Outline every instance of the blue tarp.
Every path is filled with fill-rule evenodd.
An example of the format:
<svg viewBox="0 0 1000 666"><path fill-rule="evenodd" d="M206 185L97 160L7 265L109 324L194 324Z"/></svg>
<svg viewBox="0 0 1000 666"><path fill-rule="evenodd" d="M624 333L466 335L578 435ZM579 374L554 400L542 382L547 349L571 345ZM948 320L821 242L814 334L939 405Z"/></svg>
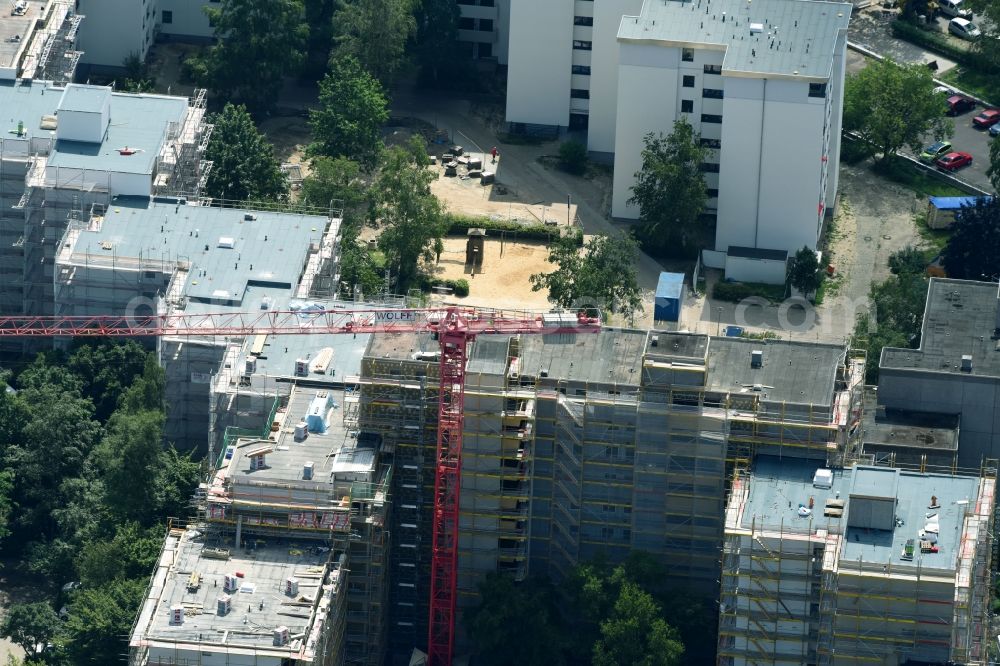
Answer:
<svg viewBox="0 0 1000 666"><path fill-rule="evenodd" d="M974 206L982 197L988 201L992 197L965 196L967 197L950 197L930 196L929 203L939 210L958 210L964 206Z"/></svg>

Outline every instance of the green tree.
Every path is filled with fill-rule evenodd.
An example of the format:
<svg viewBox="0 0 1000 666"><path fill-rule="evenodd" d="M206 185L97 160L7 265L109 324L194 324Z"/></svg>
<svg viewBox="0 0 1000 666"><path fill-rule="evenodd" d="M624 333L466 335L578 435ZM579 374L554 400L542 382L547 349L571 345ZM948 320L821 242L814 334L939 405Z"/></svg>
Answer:
<svg viewBox="0 0 1000 666"><path fill-rule="evenodd" d="M807 247L803 247L795 253L788 263L787 274L787 280L790 285L807 297L818 289L822 281L822 276L816 252Z"/></svg>
<svg viewBox="0 0 1000 666"><path fill-rule="evenodd" d="M470 69L468 59L454 57L457 50L458 34L458 25L461 13L458 4L452 0L420 0L415 14L416 32L413 41L413 52L420 67L420 80L424 86L435 87L464 82Z"/></svg>
<svg viewBox="0 0 1000 666"><path fill-rule="evenodd" d="M19 603L10 606L0 626L0 635L9 639L30 655L35 653L35 646L39 644L45 645L56 635L60 624L58 616L47 602L36 602L27 604Z"/></svg>
<svg viewBox="0 0 1000 666"><path fill-rule="evenodd" d="M568 140L560 144L559 151L559 159L561 167L568 172L577 175L583 174L586 170L588 158L586 146L582 142L575 140Z"/></svg>
<svg viewBox="0 0 1000 666"><path fill-rule="evenodd" d="M2 470L0 473L0 544L10 533L10 520L15 507L12 497L14 490L14 474L9 470Z"/></svg>
<svg viewBox="0 0 1000 666"><path fill-rule="evenodd" d="M677 633L662 617L661 609L650 594L631 581L625 581L621 586L611 615L600 624L600 637L593 647L593 666L679 666L685 649Z"/></svg>
<svg viewBox="0 0 1000 666"><path fill-rule="evenodd" d="M921 274L925 271L928 264L927 252L912 246L905 247L889 256L888 264L891 273L898 276L903 275L917 275Z"/></svg>
<svg viewBox="0 0 1000 666"><path fill-rule="evenodd" d="M287 194L287 182L273 153L273 147L256 128L245 106L227 103L221 113L213 116L214 129L206 151L206 158L214 163L205 186L205 195L235 201L255 201L280 199Z"/></svg>
<svg viewBox="0 0 1000 666"><path fill-rule="evenodd" d="M389 85L405 60L407 42L417 29L414 14L415 0L347 0L334 16L334 25L338 32L335 41L334 60L343 55L353 55L362 66L383 84Z"/></svg>
<svg viewBox="0 0 1000 666"><path fill-rule="evenodd" d="M989 140L989 157L990 163L986 171L995 192L1000 192L1000 137L995 137Z"/></svg>
<svg viewBox="0 0 1000 666"><path fill-rule="evenodd" d="M366 71L354 56L349 54L336 56L332 59L329 73L320 83L319 108L310 110L310 125L315 140L310 149L311 154L348 158L356 161L370 170L376 166L383 149L381 137L381 126L389 119L388 103L380 83Z"/></svg>
<svg viewBox="0 0 1000 666"><path fill-rule="evenodd" d="M632 194L628 204L639 206L641 223L639 239L648 250L657 254L685 255L691 254L704 227L701 217L707 197L707 191L701 167L708 154L708 149L701 145L699 136L684 117L674 123L673 131L669 136L649 134L644 138L641 170L635 174L636 182L631 189Z"/></svg>
<svg viewBox="0 0 1000 666"><path fill-rule="evenodd" d="M95 407L95 418L100 422L106 421L117 407L122 394L142 373L148 358L152 357L155 364L155 356L146 352L139 343L133 340L124 341L109 339L98 342L85 344L73 350L66 363L66 367L81 380L80 392L83 396L91 399Z"/></svg>
<svg viewBox="0 0 1000 666"><path fill-rule="evenodd" d="M153 91L155 84L154 78L145 62L139 57L137 53L131 52L123 61L123 66L125 70L125 81L121 88L124 92L139 93L144 93Z"/></svg>
<svg viewBox="0 0 1000 666"><path fill-rule="evenodd" d="M379 228L378 247L385 254L387 265L395 274L397 291L404 294L418 276L420 260L431 261L435 242L443 237L447 226L440 203L429 187L437 175L426 168L426 147L418 140L406 148L396 147L389 150L386 161L371 191L371 205L369 211L369 223Z"/></svg>
<svg viewBox="0 0 1000 666"><path fill-rule="evenodd" d="M535 274L530 277L533 291L548 289L550 299L562 307L596 307L603 311L621 314L630 320L636 311L642 311L641 291L638 285L636 266L638 245L630 235L618 234L612 236L596 235L587 242L581 253L573 242L564 239L551 247L548 261L557 265L556 271Z"/></svg>
<svg viewBox="0 0 1000 666"><path fill-rule="evenodd" d="M344 157L331 158L321 156L310 160L310 174L303 180L301 193L302 203L321 208L340 208L347 212L355 210L365 201L366 187L360 176L360 164Z"/></svg>
<svg viewBox="0 0 1000 666"><path fill-rule="evenodd" d="M138 579L148 577L153 570L163 542L164 530L161 526L143 527L136 523L125 523L118 526L113 540L96 539L87 543L79 554L76 565L84 588L97 588L117 579Z"/></svg>
<svg viewBox="0 0 1000 666"><path fill-rule="evenodd" d="M308 31L303 21L303 6L301 0L223 0L216 6L207 6L203 9L215 27L214 33L217 40L204 57L195 57L191 63L191 68L198 80L228 101L242 102L256 112L271 110L278 99L284 77L295 74L302 63L305 41Z"/></svg>
<svg viewBox="0 0 1000 666"><path fill-rule="evenodd" d="M531 579L517 584L508 576L498 573L491 573L478 585L481 598L480 604L466 614L465 623L476 652L475 663L487 666L506 666L510 664L556 666L565 663L562 652L568 640L560 621L555 597L551 585L545 579Z"/></svg>
<svg viewBox="0 0 1000 666"><path fill-rule="evenodd" d="M69 615L64 625L67 642L66 647L73 664L77 666L106 666L125 663L126 643L134 618L142 601L147 581L143 579L128 580L116 579L98 588L78 590L69 608Z"/></svg>
<svg viewBox="0 0 1000 666"><path fill-rule="evenodd" d="M949 277L961 279L982 280L1000 280L1000 210L1000 199L994 197L990 199L981 198L972 206L964 206L956 217L953 233L942 254L942 263Z"/></svg>
<svg viewBox="0 0 1000 666"><path fill-rule="evenodd" d="M953 123L945 117L946 106L944 96L933 91L935 85L930 70L919 64L902 65L888 59L869 63L863 70L848 77L845 87L843 123L845 130L857 132L878 167L893 158L901 148L908 147L915 153L919 152L929 134L937 141L953 134Z"/></svg>
<svg viewBox="0 0 1000 666"><path fill-rule="evenodd" d="M330 54L333 44L333 17L338 0L304 0L305 25L307 29L306 44L306 53L303 65L303 75L311 80L318 80L323 75L327 68Z"/></svg>

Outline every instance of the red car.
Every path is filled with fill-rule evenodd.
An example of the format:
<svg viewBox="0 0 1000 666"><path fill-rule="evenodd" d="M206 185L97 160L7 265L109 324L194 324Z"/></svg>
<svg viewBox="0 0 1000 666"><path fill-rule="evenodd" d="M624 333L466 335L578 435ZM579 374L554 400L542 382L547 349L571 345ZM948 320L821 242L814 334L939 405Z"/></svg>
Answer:
<svg viewBox="0 0 1000 666"><path fill-rule="evenodd" d="M939 169L947 171L954 171L972 163L973 158L969 153L963 152L951 152L934 162Z"/></svg>
<svg viewBox="0 0 1000 666"><path fill-rule="evenodd" d="M995 124L1000 121L1000 110L996 109L986 109L973 118L972 122L974 126L985 129Z"/></svg>
<svg viewBox="0 0 1000 666"><path fill-rule="evenodd" d="M976 101L969 97L962 95L952 95L946 99L946 114L952 116L959 115L976 107Z"/></svg>

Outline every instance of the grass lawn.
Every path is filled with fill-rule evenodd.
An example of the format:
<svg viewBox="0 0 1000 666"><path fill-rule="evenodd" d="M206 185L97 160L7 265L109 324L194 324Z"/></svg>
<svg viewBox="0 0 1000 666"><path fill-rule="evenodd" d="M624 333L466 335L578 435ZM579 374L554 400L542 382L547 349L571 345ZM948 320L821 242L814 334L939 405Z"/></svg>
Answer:
<svg viewBox="0 0 1000 666"><path fill-rule="evenodd" d="M926 173L904 159L894 159L874 170L874 172L913 191L918 198L925 198L929 196L968 196L967 192L943 182Z"/></svg>
<svg viewBox="0 0 1000 666"><path fill-rule="evenodd" d="M997 101L996 90L1000 81L1000 77L958 66L936 77L964 91L974 95L989 102Z"/></svg>

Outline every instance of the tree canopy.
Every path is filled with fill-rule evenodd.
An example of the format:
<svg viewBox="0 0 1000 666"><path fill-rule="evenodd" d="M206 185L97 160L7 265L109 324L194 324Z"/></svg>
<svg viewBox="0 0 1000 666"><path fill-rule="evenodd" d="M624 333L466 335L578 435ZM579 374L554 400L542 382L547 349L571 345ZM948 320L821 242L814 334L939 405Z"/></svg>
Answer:
<svg viewBox="0 0 1000 666"><path fill-rule="evenodd" d="M211 117L214 128L206 152L206 159L212 161L213 165L205 186L205 195L235 201L258 201L279 199L287 194L288 184L273 153L273 147L257 129L245 106L227 103L221 113Z"/></svg>
<svg viewBox="0 0 1000 666"><path fill-rule="evenodd" d="M417 29L414 13L416 0L346 0L334 16L335 36L334 58L344 55L352 55L369 72L383 84L389 85L405 61L407 42Z"/></svg>
<svg viewBox="0 0 1000 666"><path fill-rule="evenodd" d="M565 238L551 247L548 261L558 266L553 272L533 274L530 278L533 291L548 289L550 299L562 307L595 308L603 312L619 313L630 319L636 311L642 311L641 297L635 265L638 252L638 244L629 234L597 235L588 241L581 252L574 242Z"/></svg>
<svg viewBox="0 0 1000 666"><path fill-rule="evenodd" d="M49 604L45 602L16 603L9 608L0 626L0 636L7 638L20 647L28 654L34 654L36 646L40 644L44 647L56 635L60 624L58 616Z"/></svg>
<svg viewBox="0 0 1000 666"><path fill-rule="evenodd" d="M976 280L1000 280L1000 199L994 197L988 200L981 198L972 206L964 206L956 216L953 233L941 256L943 265L949 277Z"/></svg>
<svg viewBox="0 0 1000 666"><path fill-rule="evenodd" d="M315 140L309 149L313 154L334 157L345 157L356 161L370 170L376 166L382 152L381 127L389 117L388 104L381 85L361 64L353 54L336 55L332 60L329 72L320 83L319 108L310 110L310 125Z"/></svg>
<svg viewBox="0 0 1000 666"><path fill-rule="evenodd" d="M871 62L859 72L848 77L845 86L843 124L845 129L858 134L877 165L892 159L901 148L907 147L915 153L919 152L929 134L937 141L953 134L953 123L945 116L946 108L944 96L934 92L935 85L931 71L922 64L900 64L887 59Z"/></svg>
<svg viewBox="0 0 1000 666"><path fill-rule="evenodd" d="M371 190L371 205L369 211L369 223L379 229L378 248L385 254L387 267L394 273L397 291L402 294L414 283L422 260L431 261L436 242L443 237L447 227L440 202L429 189L437 175L426 168L426 146L416 137L413 143L405 147L394 147L388 151L386 160Z"/></svg>
<svg viewBox="0 0 1000 666"><path fill-rule="evenodd" d="M637 182L631 188L632 195L628 204L639 206L641 226L638 236L646 250L659 255L688 255L695 250L698 237L704 227L701 217L707 197L706 184L701 170L709 150L700 144L700 138L684 117L675 121L672 133L668 136L647 134L644 140L641 170L635 174Z"/></svg>
<svg viewBox="0 0 1000 666"><path fill-rule="evenodd" d="M303 61L304 48L309 31L304 22L302 0L222 0L216 5L206 5L204 9L214 27L214 33L217 40L204 57L196 58L190 63L198 80L228 101L241 102L256 112L271 110L278 99L284 77L297 73Z"/></svg>
<svg viewBox="0 0 1000 666"><path fill-rule="evenodd" d="M803 247L795 253L788 264L787 279L789 284L807 297L818 289L822 281L818 259L815 251L807 247Z"/></svg>

